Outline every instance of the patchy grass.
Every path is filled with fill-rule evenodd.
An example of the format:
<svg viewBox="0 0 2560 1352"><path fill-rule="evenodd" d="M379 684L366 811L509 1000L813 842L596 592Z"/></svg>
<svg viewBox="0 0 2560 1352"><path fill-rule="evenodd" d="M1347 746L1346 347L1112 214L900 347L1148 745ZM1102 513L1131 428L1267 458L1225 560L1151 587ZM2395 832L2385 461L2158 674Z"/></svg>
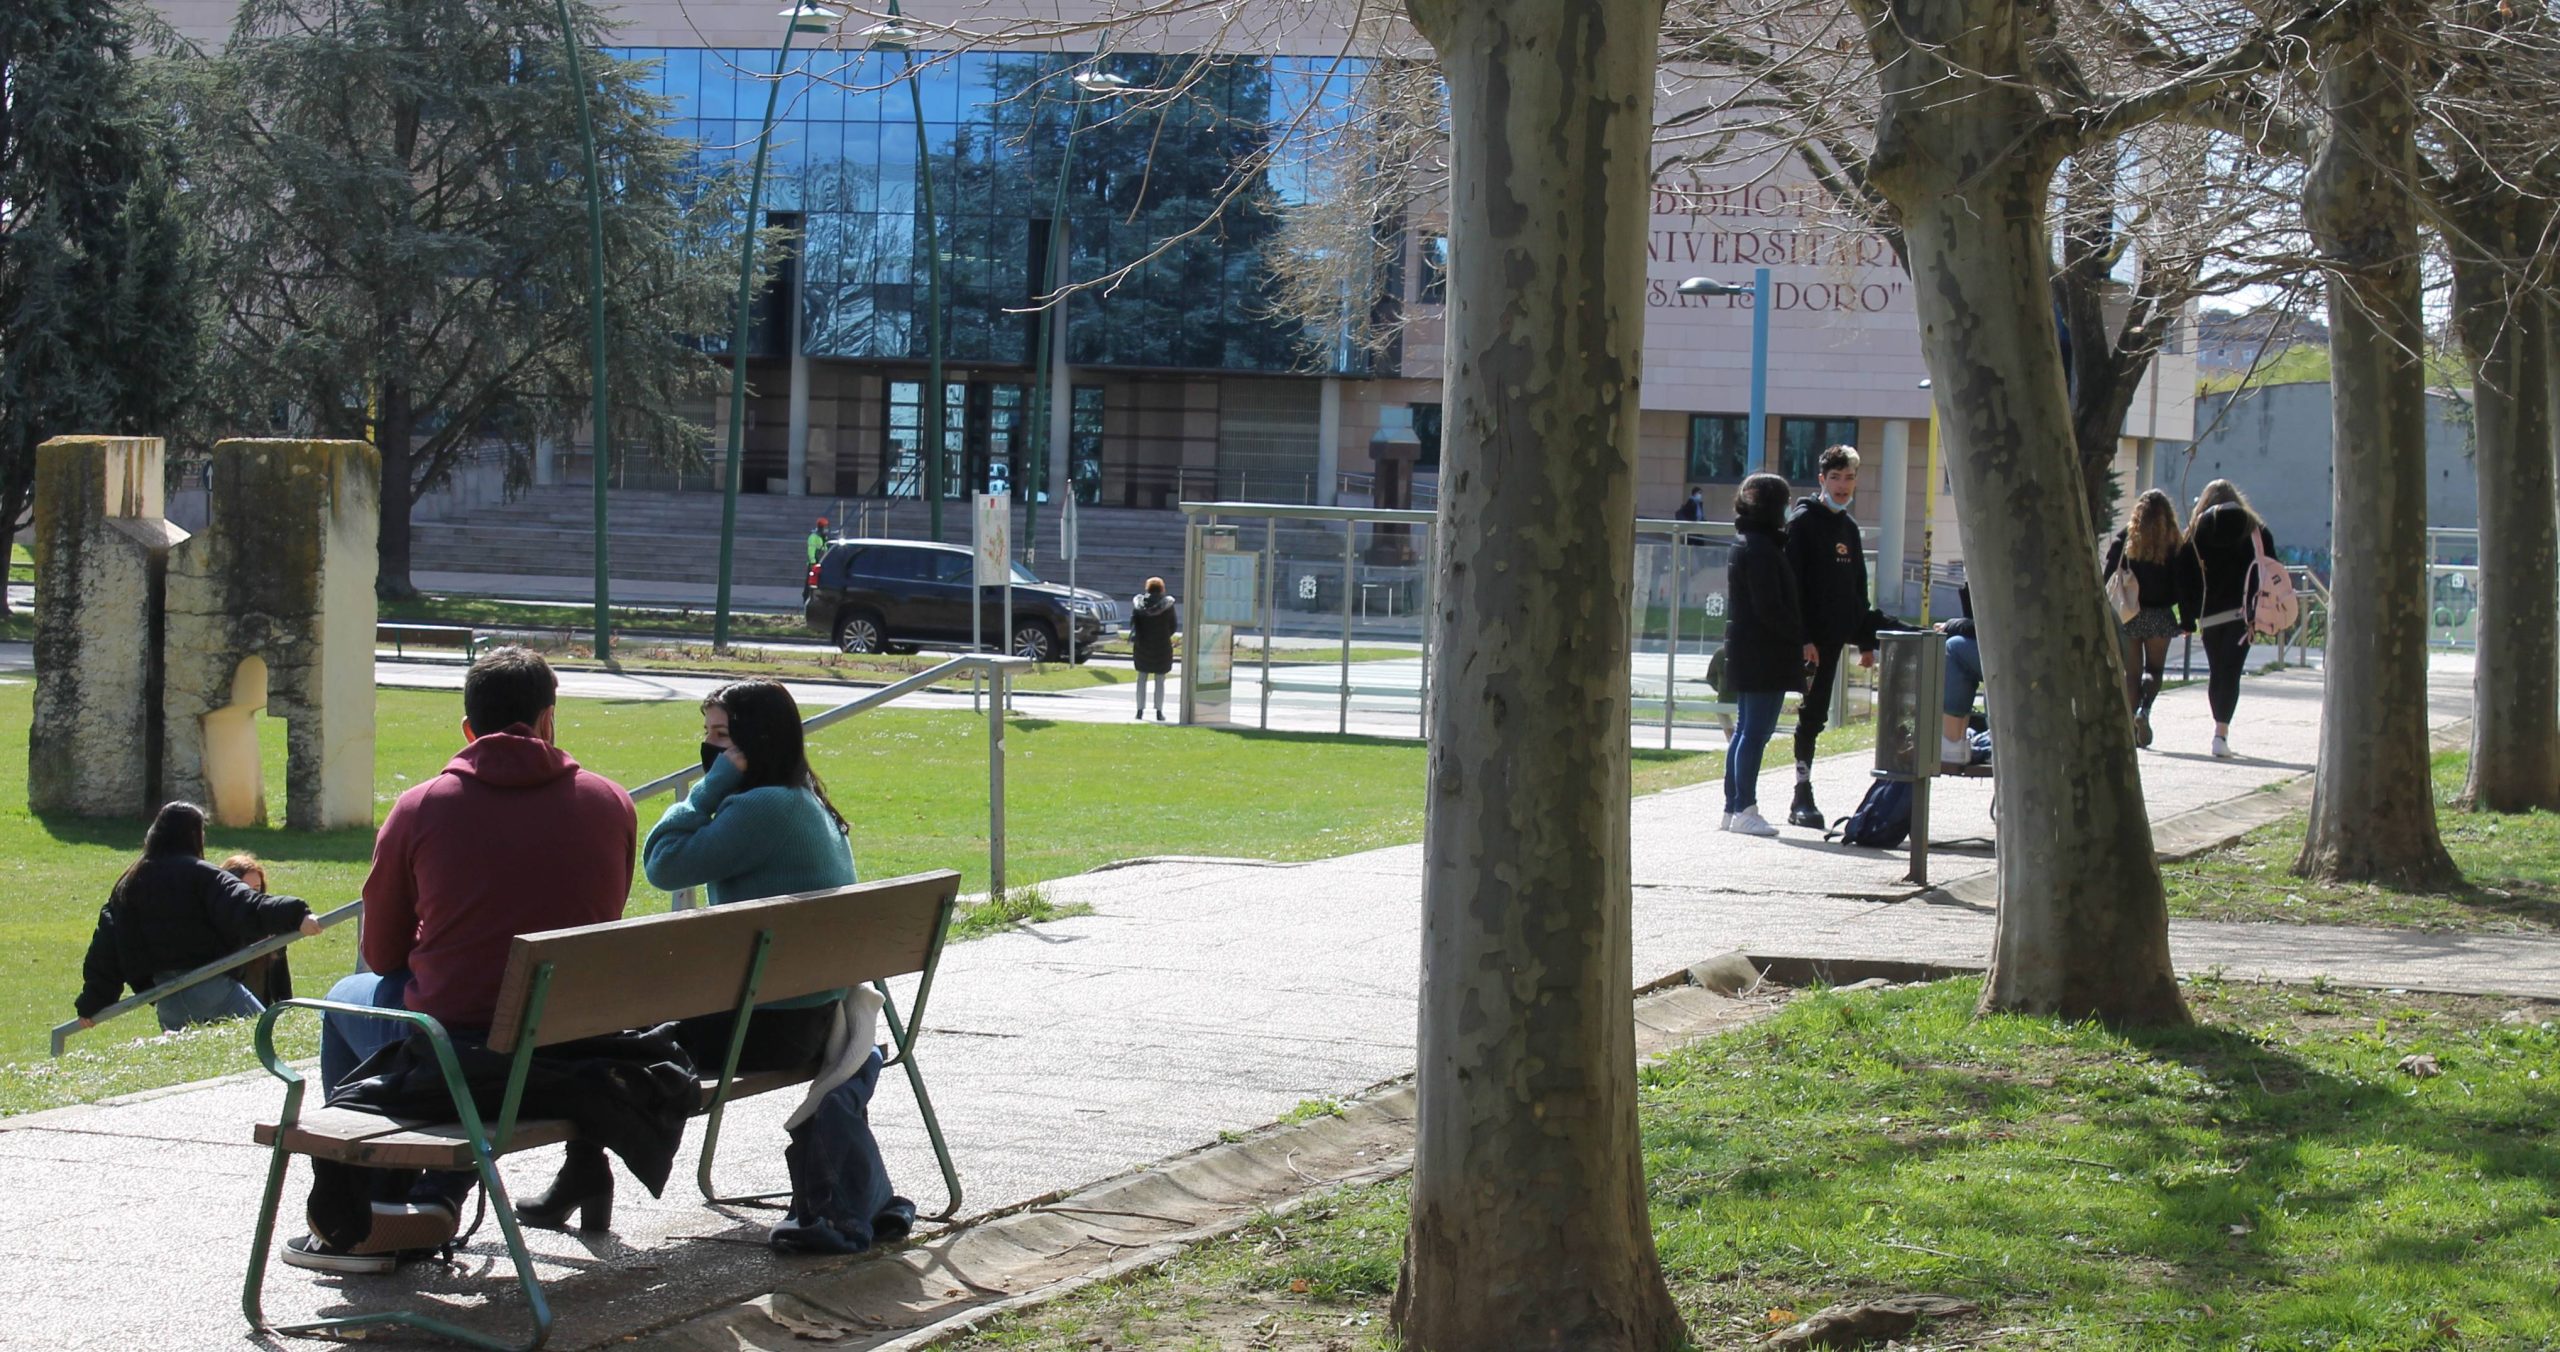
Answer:
<svg viewBox="0 0 2560 1352"><path fill-rule="evenodd" d="M137 1022L134 1032L150 1034L119 1041L115 1032L76 1040L59 1060L42 1056L0 1064L0 1117L114 1097L156 1088L257 1070L248 1019L193 1027L170 1033L158 1033L148 1012L128 1016ZM293 1061L319 1055L319 1016L308 1012L279 1017L277 1051ZM314 982L310 994L324 994L324 980Z"/></svg>
<svg viewBox="0 0 2560 1352"><path fill-rule="evenodd" d="M2535 1349L2560 1341L2560 1163L2548 1131L2560 1108L2560 1008L2516 1001L2200 983L2188 987L2196 1028L2127 1035L2037 1018L1971 1016L1979 982L1967 980L1887 992L1806 995L1771 1019L1670 1056L1642 1074L1642 1114L1656 1244L1697 1346L1734 1349L1827 1303L1937 1291L1980 1302L1982 1313L1901 1344L2096 1349ZM1401 1247L1407 1190L1401 1182L1339 1192L1257 1223L1155 1269L983 1327L953 1349L1391 1348L1385 1321ZM2443 1073L2419 1080L2396 1067L2424 1053Z"/></svg>
<svg viewBox="0 0 2560 1352"><path fill-rule="evenodd" d="M2468 754L2454 750L2434 757L2433 776L2440 831L2467 881L2451 891L2425 892L2362 884L2321 885L2293 875L2292 868L2306 829L2306 818L2298 814L2260 828L2230 846L2163 868L2172 915L2219 920L2348 925L2502 933L2560 934L2560 815L2549 813L2501 814L2464 811L2454 806L2467 776Z"/></svg>
<svg viewBox="0 0 2560 1352"><path fill-rule="evenodd" d="M1084 903L1055 904L1038 885L1011 887L1001 897L990 897L962 906L955 915L948 934L949 942L961 942L1012 929L1023 924L1038 923L1092 914L1094 908Z"/></svg>

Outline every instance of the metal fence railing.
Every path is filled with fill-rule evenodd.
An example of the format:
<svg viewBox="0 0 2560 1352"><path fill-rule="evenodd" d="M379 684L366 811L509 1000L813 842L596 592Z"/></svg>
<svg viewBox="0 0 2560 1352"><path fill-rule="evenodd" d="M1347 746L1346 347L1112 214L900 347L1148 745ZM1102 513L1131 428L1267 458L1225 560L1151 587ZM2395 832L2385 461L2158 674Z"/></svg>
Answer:
<svg viewBox="0 0 2560 1352"><path fill-rule="evenodd" d="M989 654L967 654L956 657L803 720L804 733L813 733L932 686L947 678L969 672L983 672L991 683L985 706L989 724L989 813L990 895L1002 897L1006 889L1006 843L1004 773L1004 715L1011 675L1034 665L1027 659ZM298 931L264 939L111 1005L91 1019L95 1028L236 968L243 963L280 950L306 937ZM635 803L681 791L704 772L697 764L649 781L630 791ZM361 926L362 899L338 906L319 917L323 932L353 919ZM86 1030L77 1019L54 1026L50 1036L50 1055L61 1057L71 1036ZM690 909L695 903L692 888L670 894L670 910Z"/></svg>

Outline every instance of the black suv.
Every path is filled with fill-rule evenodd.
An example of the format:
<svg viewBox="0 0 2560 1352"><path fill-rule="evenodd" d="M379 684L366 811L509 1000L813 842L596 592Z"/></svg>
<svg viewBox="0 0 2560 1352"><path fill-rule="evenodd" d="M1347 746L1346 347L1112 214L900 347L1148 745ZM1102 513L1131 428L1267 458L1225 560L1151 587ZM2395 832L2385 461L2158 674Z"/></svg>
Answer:
<svg viewBox="0 0 2560 1352"><path fill-rule="evenodd" d="M957 545L882 539L837 540L810 570L803 618L847 653L912 652L922 646L966 648L972 636L970 593L977 590L985 639L1002 641L1007 652L1040 661L1086 661L1102 636L1103 618L1096 603L1063 587L1037 581L1017 567L1011 624L1002 618L1003 587L972 587L974 560L971 550Z"/></svg>

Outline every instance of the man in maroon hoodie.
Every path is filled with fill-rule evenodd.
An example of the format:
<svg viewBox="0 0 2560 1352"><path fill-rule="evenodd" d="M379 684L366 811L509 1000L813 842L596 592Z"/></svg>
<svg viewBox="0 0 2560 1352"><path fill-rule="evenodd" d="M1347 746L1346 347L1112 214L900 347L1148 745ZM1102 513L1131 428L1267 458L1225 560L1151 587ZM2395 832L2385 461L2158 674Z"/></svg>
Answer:
<svg viewBox="0 0 2560 1352"><path fill-rule="evenodd" d="M625 906L636 856L636 815L626 791L584 768L553 744L557 678L539 655L512 645L490 651L474 662L464 682L463 747L437 776L402 793L380 828L366 882L362 952L370 971L347 977L330 990L330 1001L430 1013L460 1040L483 1037L490 1023L511 940L519 934L618 920ZM375 1238L364 1253L340 1254L304 1237L285 1246L288 1264L337 1271L384 1271L392 1265L391 1249L425 1247L452 1233L453 1208L422 1192L415 1206L376 1205ZM408 1035L401 1022L332 1013L323 1018L321 1077L324 1099L372 1052Z"/></svg>

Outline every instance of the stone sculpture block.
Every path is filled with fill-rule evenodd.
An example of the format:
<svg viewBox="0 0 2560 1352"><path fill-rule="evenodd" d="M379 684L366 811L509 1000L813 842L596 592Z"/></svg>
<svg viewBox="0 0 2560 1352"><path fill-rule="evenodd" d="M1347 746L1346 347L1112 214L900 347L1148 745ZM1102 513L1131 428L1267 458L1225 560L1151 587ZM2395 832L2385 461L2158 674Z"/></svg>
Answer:
<svg viewBox="0 0 2560 1352"><path fill-rule="evenodd" d="M38 446L34 500L36 697L29 741L29 803L34 811L124 816L148 809L159 774L159 619L166 560L187 533L163 520L163 445L158 438L65 435Z"/></svg>
<svg viewBox="0 0 2560 1352"><path fill-rule="evenodd" d="M359 441L245 440L222 441L213 452L205 529L169 552L162 658L163 758L166 796L204 802L221 825L264 824L264 797L253 714L260 709L287 722L287 825L301 830L370 825L373 819L375 577L380 463L376 449Z"/></svg>

